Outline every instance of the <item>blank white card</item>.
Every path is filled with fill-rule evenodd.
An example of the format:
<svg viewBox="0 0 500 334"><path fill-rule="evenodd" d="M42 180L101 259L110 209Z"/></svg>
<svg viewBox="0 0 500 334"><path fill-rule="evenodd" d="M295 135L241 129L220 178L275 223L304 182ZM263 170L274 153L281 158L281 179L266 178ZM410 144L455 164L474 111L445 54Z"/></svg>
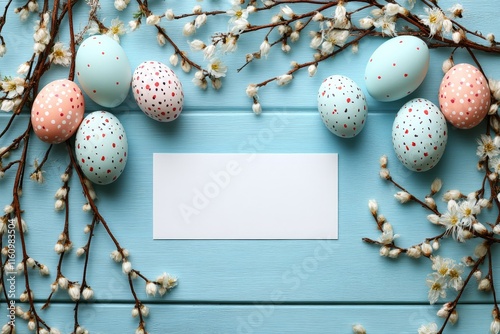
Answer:
<svg viewBox="0 0 500 334"><path fill-rule="evenodd" d="M169 154L160 153L153 156L153 239L338 239L338 154Z"/></svg>

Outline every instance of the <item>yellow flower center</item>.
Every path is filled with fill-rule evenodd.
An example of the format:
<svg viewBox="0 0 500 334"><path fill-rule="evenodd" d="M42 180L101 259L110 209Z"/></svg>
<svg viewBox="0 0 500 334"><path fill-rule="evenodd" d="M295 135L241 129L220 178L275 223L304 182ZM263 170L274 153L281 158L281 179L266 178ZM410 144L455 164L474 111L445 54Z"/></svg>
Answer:
<svg viewBox="0 0 500 334"><path fill-rule="evenodd" d="M431 290L438 291L442 290L442 285L440 283L436 282L434 282L431 287Z"/></svg>

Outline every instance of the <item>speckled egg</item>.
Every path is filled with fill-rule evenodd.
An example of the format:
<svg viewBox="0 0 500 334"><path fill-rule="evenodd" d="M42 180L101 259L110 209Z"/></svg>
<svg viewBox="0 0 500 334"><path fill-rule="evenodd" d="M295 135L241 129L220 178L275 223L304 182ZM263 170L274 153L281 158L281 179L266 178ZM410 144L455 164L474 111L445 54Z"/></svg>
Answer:
<svg viewBox="0 0 500 334"><path fill-rule="evenodd" d="M359 134L364 127L368 111L365 97L361 89L354 81L347 77L339 75L334 75L325 79L319 88L317 100L319 112L324 124L331 132L340 137L351 138Z"/></svg>
<svg viewBox="0 0 500 334"><path fill-rule="evenodd" d="M75 67L78 80L83 90L93 101L102 106L111 108L120 105L126 98L130 89L131 77L132 79L130 64L125 52L118 42L105 35L96 35L88 38L82 42L77 52L75 62Z"/></svg>
<svg viewBox="0 0 500 334"><path fill-rule="evenodd" d="M77 130L83 118L85 109L84 98L80 89L74 82L66 79L53 81L45 86L37 95L33 103L31 113L31 121L34 132L38 138L45 142L52 144L57 144L63 142L72 136Z"/></svg>
<svg viewBox="0 0 500 334"><path fill-rule="evenodd" d="M450 69L445 75L441 83L439 91L439 102L441 110L448 121L454 126L461 129L469 129L476 126L482 121L489 111L491 98L487 79L483 75L480 70L473 66L468 64L457 64Z"/></svg>
<svg viewBox="0 0 500 334"><path fill-rule="evenodd" d="M394 121L392 131L392 141L395 152L399 160L410 170L420 172L426 171L434 167L439 161L444 153L447 140L447 125L446 120L438 107L428 100L420 98L409 100L400 110L399 110Z"/></svg>
<svg viewBox="0 0 500 334"><path fill-rule="evenodd" d="M132 85L132 89L135 100L141 110L148 116L156 121L165 122L175 121L182 111L184 99L184 95L181 82L173 71L169 67L162 63L157 61L147 61L140 64L133 73Z"/></svg>
<svg viewBox="0 0 500 334"><path fill-rule="evenodd" d="M365 70L365 82L368 93L377 100L382 101L394 101L407 96L418 88L425 78L429 67L430 55L428 48L424 41L414 36L399 36L390 39L379 46L370 57Z"/></svg>
<svg viewBox="0 0 500 334"><path fill-rule="evenodd" d="M122 173L126 165L128 152L128 145L125 130L117 117L110 113L105 111L96 111L87 115L83 120L77 132L75 140L75 151L78 163L86 177L92 182L96 184L108 184L114 182Z"/></svg>

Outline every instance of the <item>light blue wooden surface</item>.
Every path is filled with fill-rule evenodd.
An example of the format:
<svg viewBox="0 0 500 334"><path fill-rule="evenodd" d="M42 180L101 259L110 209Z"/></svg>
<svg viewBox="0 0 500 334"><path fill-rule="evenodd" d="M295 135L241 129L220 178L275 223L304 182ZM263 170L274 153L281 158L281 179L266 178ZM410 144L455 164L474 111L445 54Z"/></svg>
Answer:
<svg viewBox="0 0 500 334"><path fill-rule="evenodd" d="M129 140L129 160L124 173L117 182L109 186L96 186L99 208L123 246L130 250L132 264L151 278L166 271L179 277L179 286L163 298L148 298L140 284L139 293L151 309L147 328L154 333L349 333L352 323L363 323L370 333L415 333L420 324L438 320L434 315L439 306L428 306L425 279L431 270L429 261L404 258L395 261L379 257L377 248L361 242L362 237L378 238L378 234L367 207L367 200L377 197L382 211L393 224L403 246L416 243L440 231L426 221L426 213L416 205L402 207L392 198L396 189L378 178L378 157L388 154L392 174L417 195L425 196L433 179L438 176L444 180L444 189L459 188L466 193L479 187L481 176L475 169L475 139L484 129L484 124L469 132L451 129L447 151L437 167L426 173L411 173L400 164L393 153L390 134L395 113L404 102L380 103L368 97L369 115L366 127L359 136L351 140L338 139L324 127L316 109L316 92L323 78L332 74L344 74L362 85L365 64L370 54L383 40L378 38L361 42L359 54L346 53L321 64L317 76L309 79L306 73L299 74L290 86L279 88L272 84L260 91L264 112L260 117L251 113L251 100L245 96L245 85L287 72L291 60L311 57L305 35L290 55L282 55L275 49L267 60L260 60L239 73L234 70L242 64L246 51L256 51L261 41L244 35L237 53L224 57L230 69L220 92L202 91L193 86L190 76L176 70L184 86L187 106L179 119L170 124L160 124L144 116L138 109L131 96L114 111L125 127ZM339 152L339 239L334 241L152 240L152 154L159 152L246 152L253 148L258 152ZM132 333L138 323L130 315L133 303L120 267L108 258L114 246L99 226L93 243L88 281L95 291L95 303L84 304L80 322L94 333ZM53 211L53 195L60 185L59 177L68 163L64 146L54 147L46 167L44 185L27 182L22 200L30 228L28 240L32 256L51 267L52 277L39 277L33 284L37 301L42 302L48 296L57 264L53 247L63 226L63 214ZM459 307L460 320L451 333L488 332L492 298L476 291L474 282L464 293L467 304ZM144 25L139 31L123 37L122 42L133 68L143 61L151 59L167 62L173 49L158 47L151 27ZM490 1L462 1L466 10L463 23L482 31L500 36L499 27L494 23L500 12ZM31 48L31 24L17 24L8 28L28 35L13 44L14 35L9 35L12 48L6 58L0 60L1 75L14 75L22 52ZM448 56L445 50L431 50L431 70L421 87L409 97L424 97L437 103L437 90L442 76L441 63ZM84 199L73 179L71 195L71 236L76 247L85 243L83 228L92 217L80 211ZM59 291L52 308L41 313L64 332L71 332L73 310L66 294ZM220 6L221 1L154 2L152 8L162 11L171 5L180 13L199 3L207 8ZM449 239L442 247L441 254L459 259L472 251L473 247L457 247ZM490 77L500 78L500 68L495 57L484 54L477 54ZM72 280L80 280L82 259L73 255L63 272ZM11 174L0 183L0 203L3 207L10 199ZM34 138L30 157L41 159L47 146ZM102 4L107 22L118 15L110 3ZM13 134L23 130L30 118L22 116L14 123ZM65 70L56 69L47 75L46 81L66 76ZM167 26L177 42L184 43L179 27ZM87 10L82 2L75 10L75 16L81 19ZM135 8L134 4L119 16L127 22ZM455 60L471 62L466 53L457 50ZM225 16L209 24L205 32L226 21ZM284 125L281 131L273 131L271 125L277 119ZM88 112L102 109L88 100ZM455 2L442 0L439 5L447 9ZM0 114L0 124L7 122L8 115ZM0 139L0 146L6 145L12 137ZM27 333L20 319L18 333Z"/></svg>

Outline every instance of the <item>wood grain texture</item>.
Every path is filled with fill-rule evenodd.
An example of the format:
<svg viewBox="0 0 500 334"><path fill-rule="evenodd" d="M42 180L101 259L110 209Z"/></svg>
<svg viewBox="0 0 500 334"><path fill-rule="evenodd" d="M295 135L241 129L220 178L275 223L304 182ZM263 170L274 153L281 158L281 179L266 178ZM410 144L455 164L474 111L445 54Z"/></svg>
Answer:
<svg viewBox="0 0 500 334"><path fill-rule="evenodd" d="M388 154L392 174L415 194L425 196L434 177L444 180L444 189L459 188L465 193L477 190L482 176L476 170L475 140L485 125L469 131L451 129L447 150L437 167L426 173L410 173L397 160L393 152L390 133L394 115L403 102L381 103L368 97L369 115L366 127L358 137L348 140L337 138L324 127L316 109L316 93L322 80L330 74L343 74L362 84L366 60L383 39L364 41L357 55L345 54L321 65L315 78L300 73L290 86L279 88L273 84L259 92L265 111L258 117L251 113L251 102L245 94L245 85L287 72L291 59L309 59L308 39L305 34L291 55L282 55L274 49L269 58L253 64L240 73L233 71L242 64L245 52L256 50L261 41L245 36L236 54L223 56L231 69L221 91L200 91L191 84L192 76L176 70L183 83L186 97L186 108L179 119L170 124L155 123L141 113L130 95L124 103L113 111L125 127L129 140L130 158L124 173L117 182L109 186L97 186L98 206L123 246L130 250L132 264L151 278L166 271L179 277L179 286L164 298L146 298L143 285L138 284L139 294L153 310L147 326L151 333L348 333L353 323L364 323L369 333L415 333L420 324L434 321L438 306L428 306L425 278L431 271L429 260L403 258L396 261L379 257L377 248L362 242L361 237L377 238L378 234L367 207L367 200L377 198L381 209L401 236L398 241L405 246L421 242L423 238L441 232L425 220L427 213L416 205L400 206L393 197L396 188L378 178L378 157ZM187 240L152 240L152 154L158 152L314 153L333 152L339 153L339 241ZM81 314L82 324L95 333L132 333L137 323L130 315L132 304L126 278L108 256L114 246L99 226L93 244L88 279L99 303L85 304ZM68 163L64 146L54 147L44 173L47 182L41 185L27 182L22 200L30 228L28 239L30 255L50 267L52 276L33 281L37 301L44 302L58 262L53 248L63 224L63 215L53 210L55 192L60 185L59 177ZM491 317L490 296L478 292L474 281L466 290L458 324L450 332L462 333L487 332ZM123 37L122 42L133 68L143 61L153 59L167 63L172 49L157 47L152 27L144 26L137 32ZM464 0L465 23L500 36L499 26L494 24L500 10L488 0ZM29 37L15 40L6 58L0 59L1 75L14 75L21 55L32 47L30 24L17 23L11 30ZM71 185L71 235L76 248L84 244L83 226L91 221L91 216L80 211L85 199L74 179ZM442 62L448 55L446 50L432 50L431 69L422 86L409 97L424 97L436 102ZM66 333L70 333L73 313L66 293L60 290L47 316ZM473 251L475 242L459 247L447 239L439 253L457 260ZM72 253L63 271L72 280L80 281L82 260ZM493 77L500 77L497 58L479 53L485 71ZM163 11L165 6L175 6L176 12L189 11L198 1L159 2L153 8ZM10 202L12 175L8 174L0 183L0 207ZM47 146L33 137L30 161L41 158ZM108 22L117 15L110 0L101 4ZM66 69L55 68L44 78L45 82L66 76ZM12 134L22 131L29 120L24 114L14 124ZM82 1L75 10L76 19L81 22L87 13ZM169 28L177 42L182 40L180 25ZM132 6L118 15L126 22L136 8ZM465 52L457 51L455 61L470 61ZM222 1L202 1L203 6L219 7ZM87 99L87 112L102 109ZM206 39L215 21L197 36ZM456 2L441 0L440 5L447 9ZM8 144L13 137L0 138L0 147ZM0 114L1 129L10 115ZM24 324L17 333L27 333ZM3 307L0 311L1 320L6 313ZM495 276L500 274L500 268L495 266Z"/></svg>

